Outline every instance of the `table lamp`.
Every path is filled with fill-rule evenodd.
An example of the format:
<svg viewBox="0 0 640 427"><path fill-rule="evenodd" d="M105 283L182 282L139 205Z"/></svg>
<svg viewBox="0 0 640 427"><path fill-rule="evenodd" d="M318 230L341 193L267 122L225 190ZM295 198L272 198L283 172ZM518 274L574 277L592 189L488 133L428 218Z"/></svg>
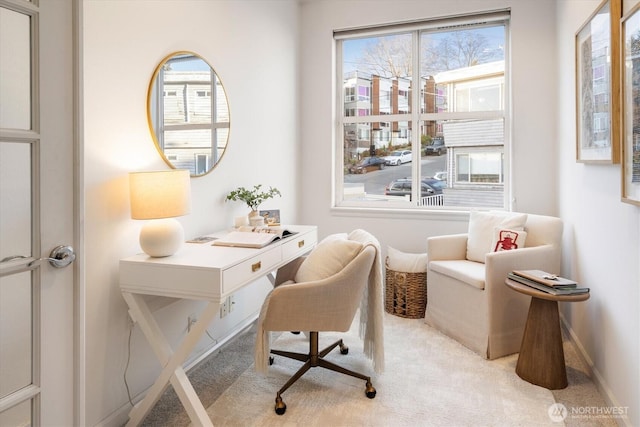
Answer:
<svg viewBox="0 0 640 427"><path fill-rule="evenodd" d="M129 174L131 213L132 219L148 220L142 228L140 233L139 242L144 252L153 257L163 257L172 255L179 249L184 240L184 231L182 225L174 217L185 215L190 212L191 199L190 192L190 174L188 170L167 170L167 171L133 172Z"/></svg>

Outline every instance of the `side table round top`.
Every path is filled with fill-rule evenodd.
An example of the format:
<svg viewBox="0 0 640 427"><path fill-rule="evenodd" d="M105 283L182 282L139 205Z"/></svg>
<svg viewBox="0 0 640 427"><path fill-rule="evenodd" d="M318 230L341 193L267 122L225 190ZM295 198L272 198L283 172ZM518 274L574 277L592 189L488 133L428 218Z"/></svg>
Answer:
<svg viewBox="0 0 640 427"><path fill-rule="evenodd" d="M517 282L508 278L507 278L504 283L512 289L516 291L536 298L554 301L575 302L584 301L588 299L590 295L589 292L580 294L562 295L555 295L541 291L526 285Z"/></svg>

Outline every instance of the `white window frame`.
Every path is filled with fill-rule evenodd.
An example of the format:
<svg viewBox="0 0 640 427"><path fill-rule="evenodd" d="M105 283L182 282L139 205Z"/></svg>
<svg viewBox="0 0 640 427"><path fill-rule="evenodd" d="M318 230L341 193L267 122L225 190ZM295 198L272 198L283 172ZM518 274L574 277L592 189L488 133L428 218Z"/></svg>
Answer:
<svg viewBox="0 0 640 427"><path fill-rule="evenodd" d="M511 129L509 45L510 41L510 12L506 10L496 11L407 23L399 23L376 27L371 27L334 31L334 37L336 73L334 83L335 118L334 141L334 159L333 210L349 210L356 208L358 212L368 209L375 211L384 211L421 212L437 210L442 212L461 211L465 212L474 209L474 206L462 207L445 206L441 207L419 206L405 202L344 200L345 189L344 182L344 125L377 122L410 122L413 129L418 129L426 121L477 119L489 120L499 118L504 121L503 170L501 178L503 189L503 209L511 209ZM420 31L446 27L454 28L459 25L477 25L481 23L491 25L502 24L505 30L504 81L500 91L504 91L502 111L421 113L420 96L411 96L411 114L382 114L363 117L353 116L346 117L344 113L344 96L342 60L343 56L342 41L357 37L372 37L412 32L412 59L414 69L420 69L419 46ZM411 147L414 159L421 156L420 132L411 132ZM412 180L417 183L420 179L420 167L412 167ZM419 187L414 186L412 200L419 200Z"/></svg>

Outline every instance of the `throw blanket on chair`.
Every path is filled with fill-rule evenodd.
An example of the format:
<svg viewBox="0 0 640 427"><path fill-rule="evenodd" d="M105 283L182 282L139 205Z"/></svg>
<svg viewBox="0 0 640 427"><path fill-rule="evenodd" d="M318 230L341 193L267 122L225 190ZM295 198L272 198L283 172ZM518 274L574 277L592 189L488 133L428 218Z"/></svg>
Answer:
<svg viewBox="0 0 640 427"><path fill-rule="evenodd" d="M360 336L364 342L364 352L367 357L372 360L375 372L381 374L384 370L384 333L383 322L384 318L383 275L380 245L378 241L369 233L360 229L356 229L349 234L348 238L363 243L363 245L371 245L375 247L376 251L375 259L369 277L368 287L365 289L360 307Z"/></svg>

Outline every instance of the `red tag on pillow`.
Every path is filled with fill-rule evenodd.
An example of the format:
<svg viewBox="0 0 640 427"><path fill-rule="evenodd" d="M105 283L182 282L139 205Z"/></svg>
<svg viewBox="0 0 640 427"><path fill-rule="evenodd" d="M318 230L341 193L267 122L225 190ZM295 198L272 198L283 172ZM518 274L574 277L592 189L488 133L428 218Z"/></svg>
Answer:
<svg viewBox="0 0 640 427"><path fill-rule="evenodd" d="M493 250L495 252L500 251L518 249L518 244L517 242L519 234L512 230L500 230L498 234L498 240Z"/></svg>

